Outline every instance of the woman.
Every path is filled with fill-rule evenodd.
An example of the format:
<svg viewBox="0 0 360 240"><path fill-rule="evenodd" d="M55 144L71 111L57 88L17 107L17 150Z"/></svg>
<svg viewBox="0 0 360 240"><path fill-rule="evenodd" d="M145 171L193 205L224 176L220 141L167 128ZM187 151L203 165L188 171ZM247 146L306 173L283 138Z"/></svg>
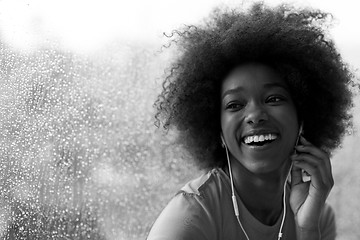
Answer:
<svg viewBox="0 0 360 240"><path fill-rule="evenodd" d="M159 216L148 236L148 240L172 239L207 239L336 239L334 212L325 202L334 183L331 170L329 155L340 143L345 131L351 124L348 111L351 104L351 93L348 87L352 80L352 76L338 54L332 41L326 38L322 27L329 18L328 14L311 10L297 10L289 6L267 7L256 2L248 12L236 10L215 10L203 26L188 26L186 30L173 32L181 52L164 83L164 88L156 103L158 124L162 121L164 128L175 127L180 131L180 141L192 155L200 168L207 169L207 173L188 183L178 192ZM303 177L303 172L308 176L307 182Z"/></svg>

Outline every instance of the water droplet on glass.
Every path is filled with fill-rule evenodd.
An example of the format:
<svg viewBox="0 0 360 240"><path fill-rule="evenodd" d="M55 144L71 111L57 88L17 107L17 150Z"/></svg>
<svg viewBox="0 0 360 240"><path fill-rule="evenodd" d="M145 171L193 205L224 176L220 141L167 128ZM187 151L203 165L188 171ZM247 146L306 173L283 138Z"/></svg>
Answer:
<svg viewBox="0 0 360 240"><path fill-rule="evenodd" d="M95 57L77 55L52 48L39 50L30 54L15 52L4 45L0 44L0 176L0 233L3 239L144 239L153 222L172 195L192 173L192 166L182 163L181 149L170 144L172 136L168 140L154 125L154 110L152 105L162 86L155 81L162 73L167 59L154 54L159 46L111 46L100 55Z"/></svg>

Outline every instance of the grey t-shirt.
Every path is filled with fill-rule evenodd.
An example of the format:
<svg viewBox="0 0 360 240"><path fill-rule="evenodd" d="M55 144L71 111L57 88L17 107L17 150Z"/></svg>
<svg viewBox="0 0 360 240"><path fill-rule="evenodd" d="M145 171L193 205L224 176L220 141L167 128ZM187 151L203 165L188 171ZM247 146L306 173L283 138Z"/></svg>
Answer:
<svg viewBox="0 0 360 240"><path fill-rule="evenodd" d="M216 168L201 176L187 183L172 199L162 212L154 224L148 236L147 240L247 240L235 216L231 199L231 194L230 181L225 172L221 169ZM241 222L246 232L251 240L277 239L280 227L282 217L281 215L274 225L270 226L264 224L251 215L237 195ZM326 240L334 240L336 235L334 212L329 205L325 205L320 221L321 239ZM283 230L283 234L282 239L296 239L294 216L287 200L287 210Z"/></svg>

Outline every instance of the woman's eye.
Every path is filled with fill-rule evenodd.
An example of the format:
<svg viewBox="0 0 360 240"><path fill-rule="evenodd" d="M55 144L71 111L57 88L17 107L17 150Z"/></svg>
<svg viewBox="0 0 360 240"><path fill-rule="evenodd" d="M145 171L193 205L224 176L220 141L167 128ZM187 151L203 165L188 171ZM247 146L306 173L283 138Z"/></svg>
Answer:
<svg viewBox="0 0 360 240"><path fill-rule="evenodd" d="M226 109L235 110L243 108L244 105L240 103L237 103L233 102L231 103L230 103L226 105Z"/></svg>
<svg viewBox="0 0 360 240"><path fill-rule="evenodd" d="M284 100L284 98L280 96L272 96L268 98L267 101L267 102L271 103L275 103L280 102Z"/></svg>

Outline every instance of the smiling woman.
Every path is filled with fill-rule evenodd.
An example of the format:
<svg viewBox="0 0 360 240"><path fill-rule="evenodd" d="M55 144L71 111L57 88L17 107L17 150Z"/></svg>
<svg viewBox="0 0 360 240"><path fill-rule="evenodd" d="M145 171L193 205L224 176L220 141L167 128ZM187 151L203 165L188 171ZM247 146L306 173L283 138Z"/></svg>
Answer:
<svg viewBox="0 0 360 240"><path fill-rule="evenodd" d="M189 26L174 33L173 40L179 47L180 53L163 85L163 90L157 101L157 123L166 129L173 127L180 131L179 141L193 156L198 166L209 171L188 183L175 195L156 221L148 236L148 240L165 239L308 239L335 239L336 233L333 209L325 202L334 183L329 155L339 144L347 128L351 126L351 117L348 111L352 103L350 86L353 82L352 75L324 31L330 15L317 10L299 9L286 5L270 7L256 2L247 12L239 9L214 10L204 25ZM303 171L310 175L310 182L303 181Z"/></svg>
<svg viewBox="0 0 360 240"><path fill-rule="evenodd" d="M154 1L140 0L129 1L107 0L0 0L0 239L68 239L135 240L144 239L156 217L176 190L199 173L192 163L184 162L182 145L171 144L177 131L171 131L165 136L154 128L152 104L160 89L155 81L169 62L168 53L157 55L164 38L162 32L168 33L175 27L197 21L210 11L216 3L224 2L239 6L239 0L158 0ZM235 189L240 191L240 183L246 183L238 173L247 174L249 183L247 192L256 194L254 183L263 183L252 177L248 169L261 169L261 164L270 164L260 151L271 146L282 146L284 137L282 123L269 108L278 109L289 94L295 106L298 126L304 118L305 137L316 146L335 142L341 122L334 128L325 118L333 119L334 107L345 106L338 113L346 110L348 97L329 100L326 94L333 93L342 96L342 84L331 69L317 65L316 59L328 59L312 49L295 47L290 43L281 48L273 43L293 32L291 23L286 30L276 20L274 25L280 27L267 29L267 19L258 24L253 38L246 39L232 33L243 33L242 25L230 11L228 19L214 13L210 24L180 29L180 36L174 31L172 44L178 41L183 58L173 65L172 73L165 85L175 84L172 92L162 103L166 122L166 109L174 116L169 127L179 128L186 147L195 157L193 162L207 170L216 168L228 191L212 199L218 206L228 201L224 209L211 207L219 210L216 219L234 219L223 231L238 227L231 200L235 199L246 232L251 238L252 228L262 229L264 224L279 220L271 232L279 233L282 218L276 218L280 207L287 206L286 212L292 214L289 206L261 195L255 197L265 202L253 202L265 210L259 212L248 200L246 209L236 192L233 198L229 178L231 172ZM339 239L360 239L360 231L357 225L359 217L356 209L360 209L358 181L359 137L355 134L347 138L340 153L335 151L332 160L336 185L332 190L329 201L335 212ZM331 31L343 57L356 65L354 46L360 42L356 38L358 9L345 0L325 3L320 9L332 12L339 22L335 22L336 31ZM224 111L221 93L224 81L231 77L240 81L246 76L255 81L280 79L282 89L259 86L260 98L250 85L241 85L244 91L234 91L223 100L237 101ZM284 51L281 58L271 58L266 61L237 61L226 66L226 61L233 60L237 49L246 49L241 54L247 58L257 56L267 38L274 40L269 46L279 54ZM258 115L269 122L264 127L247 125L235 118L255 109L260 110ZM248 154L250 159L257 152L260 157L257 166L241 167L238 155ZM220 111L234 117L231 124L222 127ZM322 19L305 19L305 25L325 26ZM289 52L296 49L307 58L294 60ZM189 214L182 219L186 226L193 226L196 222ZM271 178L264 193L279 193L279 185L271 189ZM185 188L184 195L198 193L195 182L194 188ZM294 36L294 44L308 36L302 32ZM232 171L228 170L226 150L231 147L229 157ZM334 134L320 141L321 131ZM279 16L301 22L303 19L280 14ZM286 236L288 213L286 217L282 235ZM321 226L330 226L333 218L329 214L328 221ZM221 145L221 131L226 139L225 144ZM325 77L319 83L315 73ZM250 220L250 228L243 220L243 216ZM248 49L249 43L261 48ZM227 127L234 129L234 134L226 132ZM264 169L268 176L277 173ZM174 105L167 109L167 99ZM276 93L265 96L270 89ZM288 187L285 201L289 202ZM214 51L220 44L222 51ZM304 138L299 144L306 146ZM315 151L320 159L324 156ZM308 67L317 71L308 72ZM252 1L242 0L240 4ZM176 102L170 99L175 95ZM319 0L308 0L313 3Z"/></svg>
<svg viewBox="0 0 360 240"><path fill-rule="evenodd" d="M224 79L220 93L223 98L220 111L222 132L227 146L233 157L237 159L248 171L256 173L262 173L276 171L283 171L282 166L292 152L300 124L298 120L296 109L285 82L270 68L263 65L255 64L239 66ZM272 140L265 141L265 137L269 138L268 134Z"/></svg>

